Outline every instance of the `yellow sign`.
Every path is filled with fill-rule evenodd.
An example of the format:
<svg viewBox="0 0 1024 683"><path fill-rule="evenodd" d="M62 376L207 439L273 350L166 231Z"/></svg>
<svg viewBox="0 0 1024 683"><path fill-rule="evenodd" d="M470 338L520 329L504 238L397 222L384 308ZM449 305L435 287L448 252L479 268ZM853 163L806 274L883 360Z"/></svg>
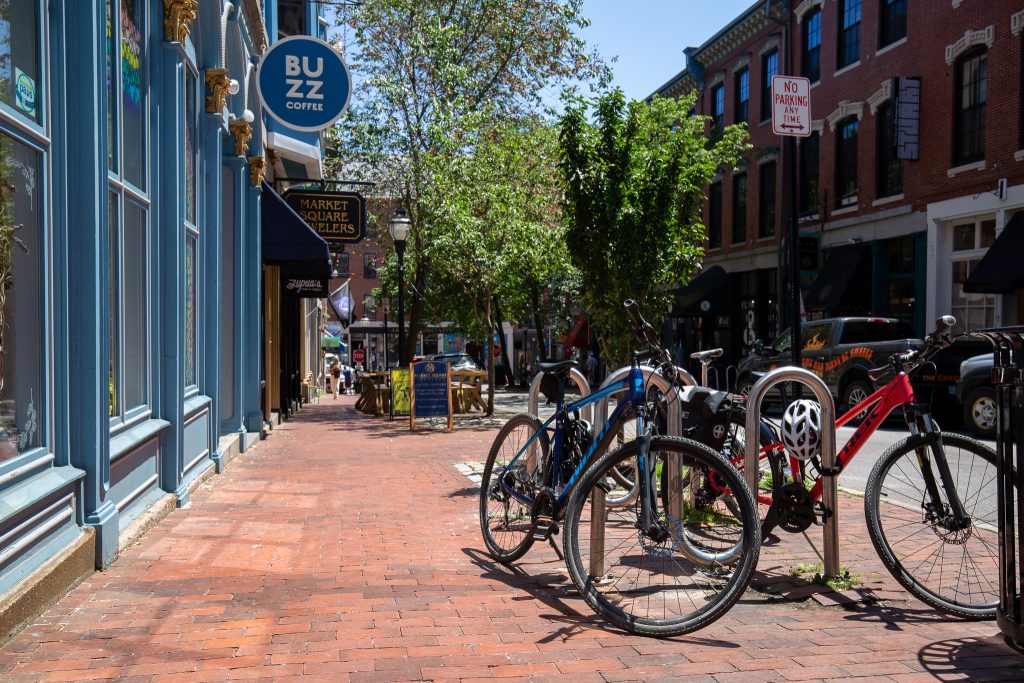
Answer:
<svg viewBox="0 0 1024 683"><path fill-rule="evenodd" d="M409 415L411 408L410 375L409 369L391 369L391 389L392 395L391 399L392 415Z"/></svg>
<svg viewBox="0 0 1024 683"><path fill-rule="evenodd" d="M360 194L353 192L337 192L315 191L299 189L286 191L283 198L293 210L319 235L329 244L359 243L365 235L365 200Z"/></svg>

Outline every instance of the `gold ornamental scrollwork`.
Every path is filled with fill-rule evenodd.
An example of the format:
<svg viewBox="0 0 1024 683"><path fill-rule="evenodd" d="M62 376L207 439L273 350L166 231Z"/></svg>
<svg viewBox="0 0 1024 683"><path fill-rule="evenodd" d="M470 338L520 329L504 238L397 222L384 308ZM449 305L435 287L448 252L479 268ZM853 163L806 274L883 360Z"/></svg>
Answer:
<svg viewBox="0 0 1024 683"><path fill-rule="evenodd" d="M226 99L228 95L231 82L227 75L227 69L223 68L207 68L205 72L205 81L209 92L205 100L206 112L211 113L221 113L226 104Z"/></svg>
<svg viewBox="0 0 1024 683"><path fill-rule="evenodd" d="M229 125L229 129L235 138L234 150L236 156L245 156L248 151L248 141L251 139L253 130L251 125L245 119L235 119Z"/></svg>
<svg viewBox="0 0 1024 683"><path fill-rule="evenodd" d="M199 4L199 0L163 0L165 11L164 27L166 41L184 43L186 37L190 32L188 27L197 17Z"/></svg>
<svg viewBox="0 0 1024 683"><path fill-rule="evenodd" d="M263 156L251 156L247 158L250 168L250 184L256 187L260 186L264 180L265 176L265 160Z"/></svg>

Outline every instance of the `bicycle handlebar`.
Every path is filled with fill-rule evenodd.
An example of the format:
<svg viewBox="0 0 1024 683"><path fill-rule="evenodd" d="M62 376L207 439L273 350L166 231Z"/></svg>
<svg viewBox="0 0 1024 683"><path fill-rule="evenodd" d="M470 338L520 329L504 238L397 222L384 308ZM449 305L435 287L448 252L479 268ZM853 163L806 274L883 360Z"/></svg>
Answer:
<svg viewBox="0 0 1024 683"><path fill-rule="evenodd" d="M622 302L631 321L634 332L637 338L651 353L654 360L660 364L671 364L671 356L661 347L655 330L643 317L636 302L630 298Z"/></svg>
<svg viewBox="0 0 1024 683"><path fill-rule="evenodd" d="M951 342L948 332L956 323L956 318L951 315L942 315L935 321L936 329L930 334L925 337L924 343L920 349L912 350L902 353L896 353L891 356L887 365L869 370L869 375L880 375L890 370L895 371L911 371L936 352L949 346Z"/></svg>

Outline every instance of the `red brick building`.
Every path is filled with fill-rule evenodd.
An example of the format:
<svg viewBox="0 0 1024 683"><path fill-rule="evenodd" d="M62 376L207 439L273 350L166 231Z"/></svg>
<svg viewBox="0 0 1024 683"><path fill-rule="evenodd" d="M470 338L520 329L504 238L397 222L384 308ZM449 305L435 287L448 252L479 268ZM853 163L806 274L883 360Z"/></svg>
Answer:
<svg viewBox="0 0 1024 683"><path fill-rule="evenodd" d="M698 92L696 110L724 126L746 120L754 149L735 169L724 169L709 189L703 217L710 234L703 276L684 290L676 310L678 331L687 348L724 345L733 363L747 353L755 338L769 338L780 332L779 301L789 275L783 245L787 213L786 146L771 130L770 79L773 74L803 75L811 79L812 137L800 139L796 151L802 289L810 315L859 314L891 315L908 321L923 335L936 316L950 311L970 327L1017 322L1023 309L1019 296L964 295L961 282L1017 210L1024 210L1024 127L1022 93L1024 5L1018 0L831 0L766 0L754 5L698 48L686 48L686 68L656 92L664 97Z"/></svg>

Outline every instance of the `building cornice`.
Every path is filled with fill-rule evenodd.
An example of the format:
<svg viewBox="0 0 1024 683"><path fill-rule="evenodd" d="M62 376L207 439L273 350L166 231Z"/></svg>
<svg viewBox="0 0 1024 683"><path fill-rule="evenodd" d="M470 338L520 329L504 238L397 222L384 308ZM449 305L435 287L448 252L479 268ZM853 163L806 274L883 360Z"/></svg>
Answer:
<svg viewBox="0 0 1024 683"><path fill-rule="evenodd" d="M883 81L880 89L867 98L867 102L869 106L870 114L875 115L879 106L892 98L892 80L888 79Z"/></svg>
<svg viewBox="0 0 1024 683"><path fill-rule="evenodd" d="M845 100L840 102L838 107L830 114L826 118L829 125L830 131L834 132L838 123L842 120L855 115L858 121L862 118L863 112L863 102L857 101L849 101Z"/></svg>
<svg viewBox="0 0 1024 683"><path fill-rule="evenodd" d="M823 0L803 0L793 11L798 24L802 23L803 17L814 8L821 8L824 4Z"/></svg>

